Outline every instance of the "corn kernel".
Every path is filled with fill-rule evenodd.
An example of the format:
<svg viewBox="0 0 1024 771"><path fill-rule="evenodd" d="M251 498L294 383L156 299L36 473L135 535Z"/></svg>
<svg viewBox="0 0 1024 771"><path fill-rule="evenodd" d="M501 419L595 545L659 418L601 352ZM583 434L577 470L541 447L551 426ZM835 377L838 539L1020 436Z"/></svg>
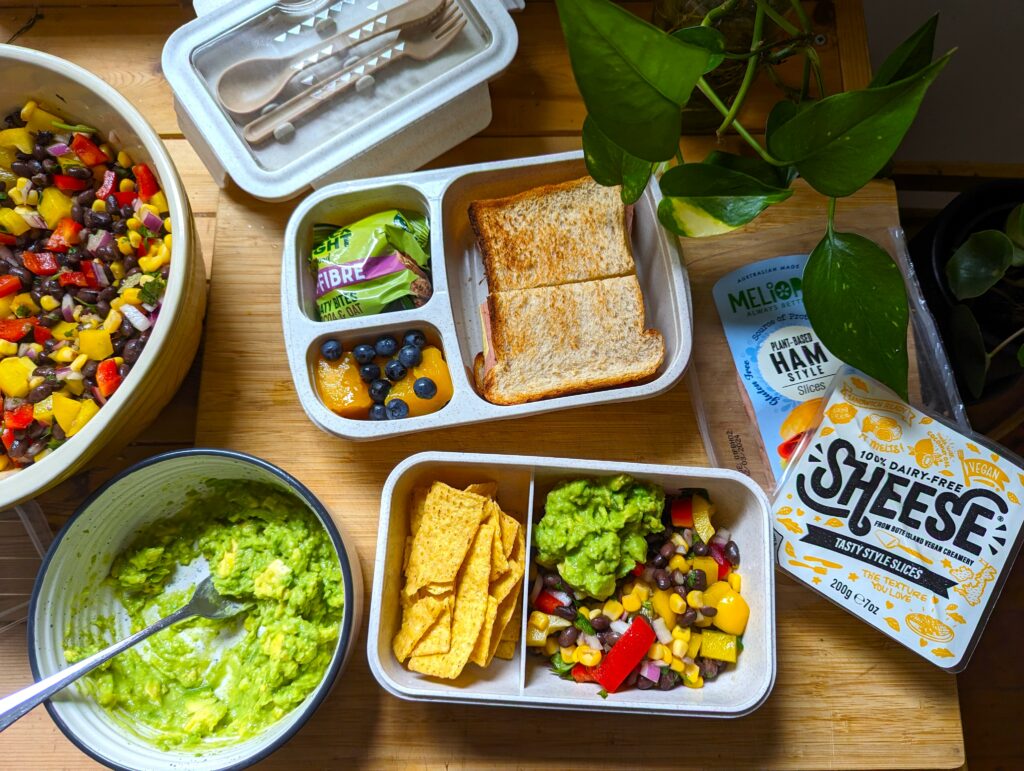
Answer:
<svg viewBox="0 0 1024 771"><path fill-rule="evenodd" d="M41 376L34 376L29 379L28 384L30 390L35 388L41 385L45 382L45 378Z"/></svg>
<svg viewBox="0 0 1024 771"><path fill-rule="evenodd" d="M603 607L603 613L613 620L620 618L624 611L624 609L621 603L613 599L609 599Z"/></svg>
<svg viewBox="0 0 1024 771"><path fill-rule="evenodd" d="M578 663L588 667L598 666L602 658L602 652L599 650L587 648L585 652L578 655Z"/></svg>
<svg viewBox="0 0 1024 771"><path fill-rule="evenodd" d="M60 306L60 302L50 295L43 295L40 300L40 304L43 309L50 312Z"/></svg>
<svg viewBox="0 0 1024 771"><path fill-rule="evenodd" d="M50 358L55 361L62 363L69 363L78 356L76 352L71 346L66 346L50 353Z"/></svg>
<svg viewBox="0 0 1024 771"><path fill-rule="evenodd" d="M588 617L591 620L602 614L603 611L602 608L587 609Z"/></svg>
<svg viewBox="0 0 1024 771"><path fill-rule="evenodd" d="M106 155L110 158L115 156L114 150L112 146L108 143L104 143L99 145L99 149Z"/></svg>
<svg viewBox="0 0 1024 771"><path fill-rule="evenodd" d="M679 570L685 574L689 571L690 566L686 559L681 555L676 553L670 560L668 566L668 570Z"/></svg>
<svg viewBox="0 0 1024 771"><path fill-rule="evenodd" d="M635 592L623 597L622 602L623 607L626 612L633 613L639 611L642 605L642 601Z"/></svg>
<svg viewBox="0 0 1024 771"><path fill-rule="evenodd" d="M691 632L689 628L685 628L677 626L672 629L672 635L675 640L681 640L684 642L688 643L691 636Z"/></svg>
<svg viewBox="0 0 1024 771"><path fill-rule="evenodd" d="M149 204L143 204L139 210L140 213L144 212L148 212L153 214L159 216L160 212L153 206Z"/></svg>
<svg viewBox="0 0 1024 771"><path fill-rule="evenodd" d="M671 542L677 547L685 546L685 541L681 535L677 532L672 534L670 538Z"/></svg>
<svg viewBox="0 0 1024 771"><path fill-rule="evenodd" d="M164 218L164 227L169 235L172 231L172 221L170 217Z"/></svg>
<svg viewBox="0 0 1024 771"><path fill-rule="evenodd" d="M727 577L728 584L735 592L740 593L741 585L741 579L740 575L734 572L730 572Z"/></svg>
<svg viewBox="0 0 1024 771"><path fill-rule="evenodd" d="M574 657L576 649L576 646L572 646L568 647L559 647L560 652L563 662L567 663L571 663L575 661Z"/></svg>
<svg viewBox="0 0 1024 771"><path fill-rule="evenodd" d="M544 649L544 654L549 658L559 651L559 647L556 635L552 635L546 638Z"/></svg>
<svg viewBox="0 0 1024 771"><path fill-rule="evenodd" d="M71 395L80 396L84 391L84 380L68 380L65 387Z"/></svg>
<svg viewBox="0 0 1024 771"><path fill-rule="evenodd" d="M698 611L696 619L693 624L699 628L705 628L711 626L713 622L713 618L704 616Z"/></svg>
<svg viewBox="0 0 1024 771"><path fill-rule="evenodd" d="M84 354L80 354L72 361L69 368L76 372L80 372L88 360L88 356Z"/></svg>
<svg viewBox="0 0 1024 771"><path fill-rule="evenodd" d="M115 261L109 266L115 280L119 281L125 277L125 271L123 261Z"/></svg>
<svg viewBox="0 0 1024 771"><path fill-rule="evenodd" d="M138 248L142 241L142 237L140 233L134 230L129 230L127 235L129 243L133 250Z"/></svg>
<svg viewBox="0 0 1024 771"><path fill-rule="evenodd" d="M164 236L163 241L164 245L168 250L172 249L173 243L172 236L169 232L168 234Z"/></svg>
<svg viewBox="0 0 1024 771"><path fill-rule="evenodd" d="M666 665L670 665L673 659L672 650L667 646L661 644L661 654L662 652L661 661Z"/></svg>
<svg viewBox="0 0 1024 771"><path fill-rule="evenodd" d="M110 305L113 310L117 310L125 305L126 303L124 299L120 297L117 297L110 301Z"/></svg>
<svg viewBox="0 0 1024 771"><path fill-rule="evenodd" d="M10 190L8 194L11 199L15 204L20 205L25 204L25 199L20 189L16 188Z"/></svg>
<svg viewBox="0 0 1024 771"><path fill-rule="evenodd" d="M687 655L688 645L687 643L680 639L674 639L671 646L672 655L680 660Z"/></svg>
<svg viewBox="0 0 1024 771"><path fill-rule="evenodd" d="M100 199L96 199L92 204L91 209L95 212L106 212L107 209L105 201Z"/></svg>
<svg viewBox="0 0 1024 771"><path fill-rule="evenodd" d="M140 290L136 287L131 287L124 290L121 294L121 298L126 303L134 305L141 305Z"/></svg>
<svg viewBox="0 0 1024 771"><path fill-rule="evenodd" d="M112 308L108 314L106 319L103 325L103 329L112 333L118 329L121 325L123 320L122 314L116 309Z"/></svg>
<svg viewBox="0 0 1024 771"><path fill-rule="evenodd" d="M579 663L581 656L590 650L589 646L585 645L578 645L574 650L572 659L575 663Z"/></svg>
<svg viewBox="0 0 1024 771"><path fill-rule="evenodd" d="M686 600L678 594L673 592L669 598L669 606L673 613L680 614L685 612L687 607Z"/></svg>
<svg viewBox="0 0 1024 771"><path fill-rule="evenodd" d="M699 590L693 590L688 593L686 599L687 604L692 608L698 610L705 605L703 597L703 592Z"/></svg>
<svg viewBox="0 0 1024 771"><path fill-rule="evenodd" d="M121 236L116 240L117 247L120 253L125 256L133 254L134 250L127 236Z"/></svg>
<svg viewBox="0 0 1024 771"><path fill-rule="evenodd" d="M115 356L114 359L115 364L119 367L123 364L124 364L124 360L123 357L119 356Z"/></svg>
<svg viewBox="0 0 1024 771"><path fill-rule="evenodd" d="M536 629L542 631L546 630L550 622L548 615L539 611L533 611L530 615L528 621L529 625Z"/></svg>
<svg viewBox="0 0 1024 771"><path fill-rule="evenodd" d="M654 642L649 649L647 656L650 660L655 661L660 660L662 656L661 652L663 647L661 643L657 642Z"/></svg>
<svg viewBox="0 0 1024 771"><path fill-rule="evenodd" d="M16 354L18 350L18 344L16 343L4 340L0 340L0 355L7 356L11 356Z"/></svg>
<svg viewBox="0 0 1024 771"><path fill-rule="evenodd" d="M125 178L120 181L119 186L119 192L135 192L135 185L133 181L129 179Z"/></svg>
<svg viewBox="0 0 1024 771"><path fill-rule="evenodd" d="M142 226L142 221L135 217L131 217L126 220L126 225L129 230L134 231L139 231Z"/></svg>
<svg viewBox="0 0 1024 771"><path fill-rule="evenodd" d="M35 111L37 105L36 101L28 100L21 111L20 116L23 121L27 121L31 118Z"/></svg>
<svg viewBox="0 0 1024 771"><path fill-rule="evenodd" d="M117 155L116 160L117 164L125 168L130 168L132 165L132 160L130 156L124 151L120 151Z"/></svg>
<svg viewBox="0 0 1024 771"><path fill-rule="evenodd" d="M141 270L148 273L157 271L163 266L163 261L157 256L147 256L139 258L138 263Z"/></svg>
<svg viewBox="0 0 1024 771"><path fill-rule="evenodd" d="M633 591L640 598L641 602L648 600L650 596L650 588L644 583L638 581Z"/></svg>
<svg viewBox="0 0 1024 771"><path fill-rule="evenodd" d="M683 672L685 664L682 660L678 658L674 658L669 666L674 671L681 674Z"/></svg>

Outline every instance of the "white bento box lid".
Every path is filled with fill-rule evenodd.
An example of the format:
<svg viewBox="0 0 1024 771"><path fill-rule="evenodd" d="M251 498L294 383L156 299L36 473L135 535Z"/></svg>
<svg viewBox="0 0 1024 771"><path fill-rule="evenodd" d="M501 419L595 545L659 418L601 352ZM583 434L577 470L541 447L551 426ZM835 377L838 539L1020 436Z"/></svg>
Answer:
<svg viewBox="0 0 1024 771"><path fill-rule="evenodd" d="M517 50L518 33L507 11L521 6L521 0L453 0L467 22L453 42L435 57L423 62L404 59L378 71L371 80L323 102L317 110L291 122L292 130L252 144L243 135L244 128L262 113L234 114L222 106L215 92L222 73L242 59L291 56L403 4L404 0L306 0L289 2L201 0L195 4L200 17L173 32L163 50L162 68L173 90L179 125L218 184L224 186L230 176L242 189L264 200L285 200L331 182L414 170L483 129L492 119L487 82L506 68ZM325 56L297 76L270 104L279 106L312 84L329 82L356 58L384 52L396 41L397 31Z"/></svg>

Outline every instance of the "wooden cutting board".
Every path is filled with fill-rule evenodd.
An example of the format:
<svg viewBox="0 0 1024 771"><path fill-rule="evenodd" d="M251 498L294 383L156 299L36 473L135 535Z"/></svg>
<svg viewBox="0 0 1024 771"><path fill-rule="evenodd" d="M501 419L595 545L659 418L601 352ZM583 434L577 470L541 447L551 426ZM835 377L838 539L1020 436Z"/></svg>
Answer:
<svg viewBox="0 0 1024 771"><path fill-rule="evenodd" d="M359 764L374 767L390 764L477 768L488 764L561 767L586 763L624 767L680 765L727 768L929 768L960 766L965 760L955 680L839 609L780 575L777 584L779 674L771 699L753 715L734 721L684 722L670 719L439 705L402 702L380 688L369 673L365 655L366 625L364 621L349 666L330 698L292 742L266 762L270 768ZM230 189L221 198L196 443L245 450L284 467L318 494L356 543L367 588L371 583L381 486L390 470L404 457L423 450L480 451L703 465L706 459L685 384L656 399L427 433L369 443L352 443L323 433L309 422L297 401L286 363L280 320L278 280L281 240L290 205L257 203ZM817 214L823 202L801 185L791 200L763 217L759 229ZM896 206L891 186L877 182L858 195L852 205ZM562 150L579 140L516 143L515 153ZM454 155L476 159L485 149L471 141Z"/></svg>

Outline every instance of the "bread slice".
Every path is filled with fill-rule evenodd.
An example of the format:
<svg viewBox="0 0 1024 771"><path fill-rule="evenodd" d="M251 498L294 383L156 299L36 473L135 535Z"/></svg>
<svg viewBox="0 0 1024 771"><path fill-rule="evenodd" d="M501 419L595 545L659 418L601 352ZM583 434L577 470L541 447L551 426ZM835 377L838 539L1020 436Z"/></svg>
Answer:
<svg viewBox="0 0 1024 771"><path fill-rule="evenodd" d="M509 405L625 384L652 376L663 362L665 349L661 333L645 328L643 298L636 275L555 286L497 292L488 296L486 324L492 333L486 362L483 353L476 357L474 372L478 391L492 404Z"/></svg>
<svg viewBox="0 0 1024 771"><path fill-rule="evenodd" d="M620 199L620 187L603 187L587 177L569 182L538 187L506 198L475 201L469 207L470 222L478 238L490 292L538 287L627 275L636 271L630 248L627 221L627 209Z"/></svg>

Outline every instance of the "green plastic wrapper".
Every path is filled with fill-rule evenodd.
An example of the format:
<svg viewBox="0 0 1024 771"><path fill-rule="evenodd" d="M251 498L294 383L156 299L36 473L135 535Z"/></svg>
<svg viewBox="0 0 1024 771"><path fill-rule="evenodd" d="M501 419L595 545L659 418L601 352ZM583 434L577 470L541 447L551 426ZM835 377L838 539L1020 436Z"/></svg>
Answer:
<svg viewBox="0 0 1024 771"><path fill-rule="evenodd" d="M429 223L424 215L394 209L368 216L355 223L339 228L335 225L321 224L314 225L314 246L310 259L316 278L316 301L319 319L327 321L413 308L423 305L432 295L429 262Z"/></svg>

